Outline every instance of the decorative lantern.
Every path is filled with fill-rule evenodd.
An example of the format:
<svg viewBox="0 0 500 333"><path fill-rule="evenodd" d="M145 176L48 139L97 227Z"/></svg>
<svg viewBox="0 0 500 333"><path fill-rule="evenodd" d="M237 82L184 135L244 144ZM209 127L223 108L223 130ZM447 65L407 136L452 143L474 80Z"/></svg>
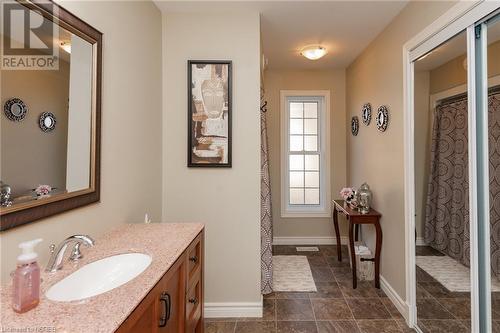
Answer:
<svg viewBox="0 0 500 333"><path fill-rule="evenodd" d="M363 183L360 187L357 192L357 198L358 208L361 214L367 214L369 213L372 199L372 193L368 184L367 183Z"/></svg>

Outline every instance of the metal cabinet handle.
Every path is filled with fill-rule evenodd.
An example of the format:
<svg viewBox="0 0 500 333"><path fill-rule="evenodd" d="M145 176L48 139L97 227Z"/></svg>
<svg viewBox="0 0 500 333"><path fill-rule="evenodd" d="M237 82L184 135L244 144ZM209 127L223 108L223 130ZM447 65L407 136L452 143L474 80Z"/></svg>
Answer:
<svg viewBox="0 0 500 333"><path fill-rule="evenodd" d="M198 302L197 298L191 298L187 301L192 304L197 304Z"/></svg>
<svg viewBox="0 0 500 333"><path fill-rule="evenodd" d="M171 299L170 295L166 292L163 292L160 297L160 302L163 302L164 306L164 315L160 318L158 326L161 327L165 327L167 323L170 318L171 312Z"/></svg>
<svg viewBox="0 0 500 333"><path fill-rule="evenodd" d="M193 256L188 259L194 263L197 263L198 259L198 257L197 256Z"/></svg>

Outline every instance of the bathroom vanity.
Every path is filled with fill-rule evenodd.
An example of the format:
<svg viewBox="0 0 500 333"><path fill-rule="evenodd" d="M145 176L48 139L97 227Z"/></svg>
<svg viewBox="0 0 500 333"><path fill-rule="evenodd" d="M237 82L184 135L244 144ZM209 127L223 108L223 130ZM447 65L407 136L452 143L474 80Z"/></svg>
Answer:
<svg viewBox="0 0 500 333"><path fill-rule="evenodd" d="M203 332L203 283L202 279L203 263L203 230L168 270L120 327L117 331L118 333L133 332L162 332L169 333L194 332L198 333Z"/></svg>
<svg viewBox="0 0 500 333"><path fill-rule="evenodd" d="M54 273L42 272L42 278L40 304L32 310L22 314L15 313L11 307L11 296L12 288L10 282L0 286L0 315L2 328L7 330L26 329L44 329L51 332L147 332L198 333L203 332L204 324L203 319L204 225L195 223L153 223L149 224L129 224L121 226L100 237L95 237L95 246L82 249L83 258L75 263L65 259L62 269ZM151 257L151 262L139 275L118 287L91 297L67 301L54 301L52 297L47 296L50 289L84 267L88 267L103 259L115 256L119 257L125 254L142 254ZM95 283L99 286L102 280L110 280L103 269L100 273L77 281L73 288L81 294ZM110 276L111 280L120 280L115 276ZM40 266L45 269L43 261Z"/></svg>

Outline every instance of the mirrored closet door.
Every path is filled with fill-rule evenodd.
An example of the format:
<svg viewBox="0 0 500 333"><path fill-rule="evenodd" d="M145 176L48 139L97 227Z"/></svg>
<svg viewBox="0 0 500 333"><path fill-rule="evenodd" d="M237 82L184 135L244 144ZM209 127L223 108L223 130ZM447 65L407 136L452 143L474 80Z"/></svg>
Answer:
<svg viewBox="0 0 500 333"><path fill-rule="evenodd" d="M415 254L417 323L424 332L448 332L451 327L454 332L470 331L467 322L470 318L471 308L469 208L468 136L467 53L467 31L462 32L422 56L414 62L414 86L415 202L415 223L416 241Z"/></svg>
<svg viewBox="0 0 500 333"><path fill-rule="evenodd" d="M485 261L484 266L479 268L483 270L482 276L490 278L483 281L490 287L483 288L485 299L489 298L490 306L486 303L484 309L491 314L491 332L500 332L500 15L496 15L476 26L476 31L479 48L478 52L479 58L477 63L481 65L479 76L487 77L487 86L479 87L478 92L483 96L478 99L479 104L485 115L485 122L481 129L487 133L488 161L482 160L483 164L487 169L489 175L485 181L488 187L487 200L487 218L483 222L484 234L490 245L483 243L484 252L490 262ZM483 320L489 320L485 316Z"/></svg>
<svg viewBox="0 0 500 333"><path fill-rule="evenodd" d="M409 298L411 321L416 322L418 332L500 332L500 14L497 6L461 28L445 27L451 37L433 36L410 52L412 132L411 142L413 150L411 159L413 167L411 174L413 201L411 208L414 218L410 224L415 230L414 248L410 251L412 258L411 294Z"/></svg>

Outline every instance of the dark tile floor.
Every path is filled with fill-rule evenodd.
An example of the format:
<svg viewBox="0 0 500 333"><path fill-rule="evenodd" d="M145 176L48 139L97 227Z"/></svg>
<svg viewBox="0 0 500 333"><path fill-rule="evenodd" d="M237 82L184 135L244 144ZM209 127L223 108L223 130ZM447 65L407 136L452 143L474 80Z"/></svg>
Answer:
<svg viewBox="0 0 500 333"><path fill-rule="evenodd" d="M347 256L347 247L343 247L343 262L337 262L337 254L335 246L319 246L320 252L296 252L295 246L273 246L274 255L307 255L318 291L313 293L292 293L278 292L264 297L264 318L234 318L206 319L206 333L355 333L364 333L414 332L406 324L403 318L387 296L380 290L375 288L371 282L358 282L358 289L352 290L352 277ZM460 306L455 303L449 303L450 308Z"/></svg>
<svg viewBox="0 0 500 333"><path fill-rule="evenodd" d="M417 289L417 308L418 326L424 333L431 332L453 333L470 332L470 293L466 292L452 292L448 290L440 283L427 273L418 267L416 267ZM500 299L500 293L495 292L492 296L492 306L493 318L492 329L494 333L500 333L500 321L495 320L500 318L500 316L496 317L494 313L500 313L500 305L494 299ZM416 256L442 256L443 254L427 246L417 246L416 251Z"/></svg>

